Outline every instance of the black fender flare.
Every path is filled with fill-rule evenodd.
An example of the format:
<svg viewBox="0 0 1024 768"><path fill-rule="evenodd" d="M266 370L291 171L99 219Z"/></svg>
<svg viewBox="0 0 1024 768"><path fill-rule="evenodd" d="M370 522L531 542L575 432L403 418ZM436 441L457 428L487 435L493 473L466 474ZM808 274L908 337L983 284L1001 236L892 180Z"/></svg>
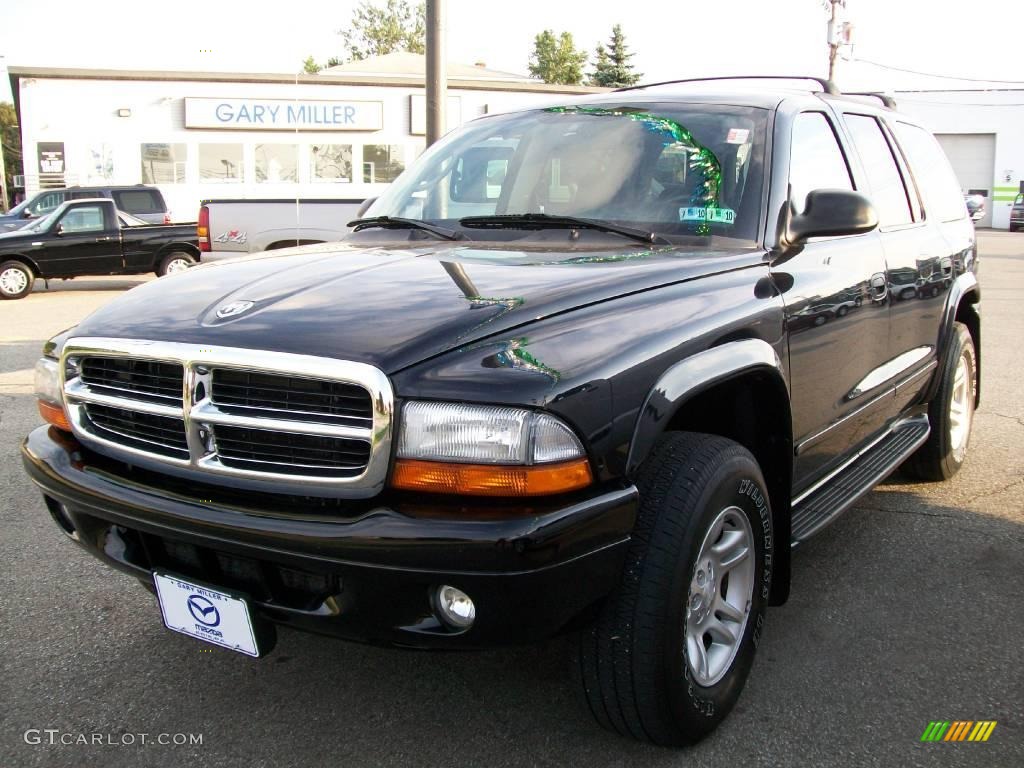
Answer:
<svg viewBox="0 0 1024 768"><path fill-rule="evenodd" d="M717 345L679 361L663 372L645 399L636 422L627 460L627 476L633 477L659 437L665 432L672 420L688 401L719 384L749 373L764 373L776 379L782 392L786 393L787 418L791 430L791 414L789 410L789 390L785 368L774 348L763 339L743 338ZM776 496L772 505L773 533L775 543L770 605L779 605L787 600L790 583L790 549L792 474L792 436L789 435L788 475L778 483Z"/></svg>
<svg viewBox="0 0 1024 768"><path fill-rule="evenodd" d="M46 276L36 261L30 257L22 253L5 253L0 255L0 262L12 260L22 262L31 268L36 277L46 279Z"/></svg>
<svg viewBox="0 0 1024 768"><path fill-rule="evenodd" d="M977 386L975 407L980 403L982 361L981 356L981 330L980 315L976 305L980 302L981 294L980 285L974 272L964 272L955 279L950 287L940 326L937 344L937 358L939 362L922 402L929 402L936 396L940 383L941 370L953 338L954 323L965 301L972 305L969 311L973 313L976 322L971 330L975 340L976 372ZM973 298L968 297L973 293Z"/></svg>

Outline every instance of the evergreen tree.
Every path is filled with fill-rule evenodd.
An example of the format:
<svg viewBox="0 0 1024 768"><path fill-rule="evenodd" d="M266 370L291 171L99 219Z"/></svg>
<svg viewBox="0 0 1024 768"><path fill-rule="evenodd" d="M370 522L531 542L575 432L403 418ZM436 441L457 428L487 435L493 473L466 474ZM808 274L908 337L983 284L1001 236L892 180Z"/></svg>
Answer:
<svg viewBox="0 0 1024 768"><path fill-rule="evenodd" d="M635 55L629 52L621 25L617 23L613 28L607 51L602 44L598 44L597 53L598 60L590 79L591 85L613 88L629 87L638 83L642 75L634 71L634 66L628 62ZM602 54L605 59L602 64Z"/></svg>
<svg viewBox="0 0 1024 768"><path fill-rule="evenodd" d="M309 55L303 63L303 72L307 74L317 74L321 69L320 65L317 64L313 56Z"/></svg>
<svg viewBox="0 0 1024 768"><path fill-rule="evenodd" d="M584 78L583 68L587 58L587 53L576 49L571 33L563 32L558 38L552 30L545 30L535 37L534 50L530 57L529 64L530 75L547 83L578 85L582 83Z"/></svg>

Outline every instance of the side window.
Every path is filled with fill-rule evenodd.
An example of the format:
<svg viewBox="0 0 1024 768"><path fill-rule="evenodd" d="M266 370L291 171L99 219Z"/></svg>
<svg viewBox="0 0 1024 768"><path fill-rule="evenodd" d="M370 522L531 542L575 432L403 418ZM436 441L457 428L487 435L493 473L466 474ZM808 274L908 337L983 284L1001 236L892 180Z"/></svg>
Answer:
<svg viewBox="0 0 1024 768"><path fill-rule="evenodd" d="M853 138L853 142L865 168L872 201L878 213L880 226L884 228L913 223L907 192L890 146L877 120L869 116L848 114L844 118Z"/></svg>
<svg viewBox="0 0 1024 768"><path fill-rule="evenodd" d="M82 206L69 210L61 217L60 224L66 234L79 233L100 232L104 231L104 214L101 205Z"/></svg>
<svg viewBox="0 0 1024 768"><path fill-rule="evenodd" d="M29 207L34 216L43 216L55 210L64 200L64 192L52 192L46 194Z"/></svg>
<svg viewBox="0 0 1024 768"><path fill-rule="evenodd" d="M945 154L935 138L923 128L897 121L894 125L895 135L908 160L912 172L925 204L925 216L942 221L950 221L965 218L967 213L959 182L956 177Z"/></svg>
<svg viewBox="0 0 1024 768"><path fill-rule="evenodd" d="M817 189L842 189L853 190L853 186L845 159L830 123L823 113L809 112L798 115L793 126L789 182L791 186L791 201L798 213L805 211L806 194Z"/></svg>
<svg viewBox="0 0 1024 768"><path fill-rule="evenodd" d="M141 189L141 190L114 191L113 196L116 204L119 209L132 214L162 213L166 210L161 196L152 190Z"/></svg>

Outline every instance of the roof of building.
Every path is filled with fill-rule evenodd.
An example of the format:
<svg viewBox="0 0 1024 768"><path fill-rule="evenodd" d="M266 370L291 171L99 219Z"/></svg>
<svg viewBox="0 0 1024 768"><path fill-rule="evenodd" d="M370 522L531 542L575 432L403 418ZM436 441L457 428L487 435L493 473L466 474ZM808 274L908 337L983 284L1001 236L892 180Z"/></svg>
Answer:
<svg viewBox="0 0 1024 768"><path fill-rule="evenodd" d="M349 75L363 77L395 77L406 76L421 79L425 76L426 66L426 57L422 54L410 53L405 51L350 62L321 70L320 75L334 76L339 75ZM447 76L451 79L476 80L482 81L537 84L537 81L525 75L489 69L483 64L471 65L448 61L446 65Z"/></svg>
<svg viewBox="0 0 1024 768"><path fill-rule="evenodd" d="M17 81L29 78L56 79L152 81L246 83L296 83L335 86L347 85L397 87L425 87L423 66L418 72L399 72L412 66L409 61L401 67L398 59L388 65L393 71L389 73L372 71L376 63L390 57L378 57L357 63L363 68L338 72L336 67L325 71L329 74L304 74L207 72L39 67L31 66L9 66L8 71L16 100L18 95ZM525 92L564 94L582 94L606 92L605 88L549 84L521 76L468 65L449 64L449 89Z"/></svg>

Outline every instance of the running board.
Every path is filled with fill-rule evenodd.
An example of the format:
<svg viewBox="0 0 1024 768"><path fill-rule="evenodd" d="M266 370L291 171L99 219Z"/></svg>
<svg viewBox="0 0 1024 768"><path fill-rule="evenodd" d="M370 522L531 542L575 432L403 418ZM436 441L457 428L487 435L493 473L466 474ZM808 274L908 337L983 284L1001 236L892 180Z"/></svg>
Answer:
<svg viewBox="0 0 1024 768"><path fill-rule="evenodd" d="M921 445L927 440L930 430L927 414L897 423L888 434L863 451L837 473L795 501L791 520L792 543L794 547L817 533L850 507L860 498L891 473Z"/></svg>

